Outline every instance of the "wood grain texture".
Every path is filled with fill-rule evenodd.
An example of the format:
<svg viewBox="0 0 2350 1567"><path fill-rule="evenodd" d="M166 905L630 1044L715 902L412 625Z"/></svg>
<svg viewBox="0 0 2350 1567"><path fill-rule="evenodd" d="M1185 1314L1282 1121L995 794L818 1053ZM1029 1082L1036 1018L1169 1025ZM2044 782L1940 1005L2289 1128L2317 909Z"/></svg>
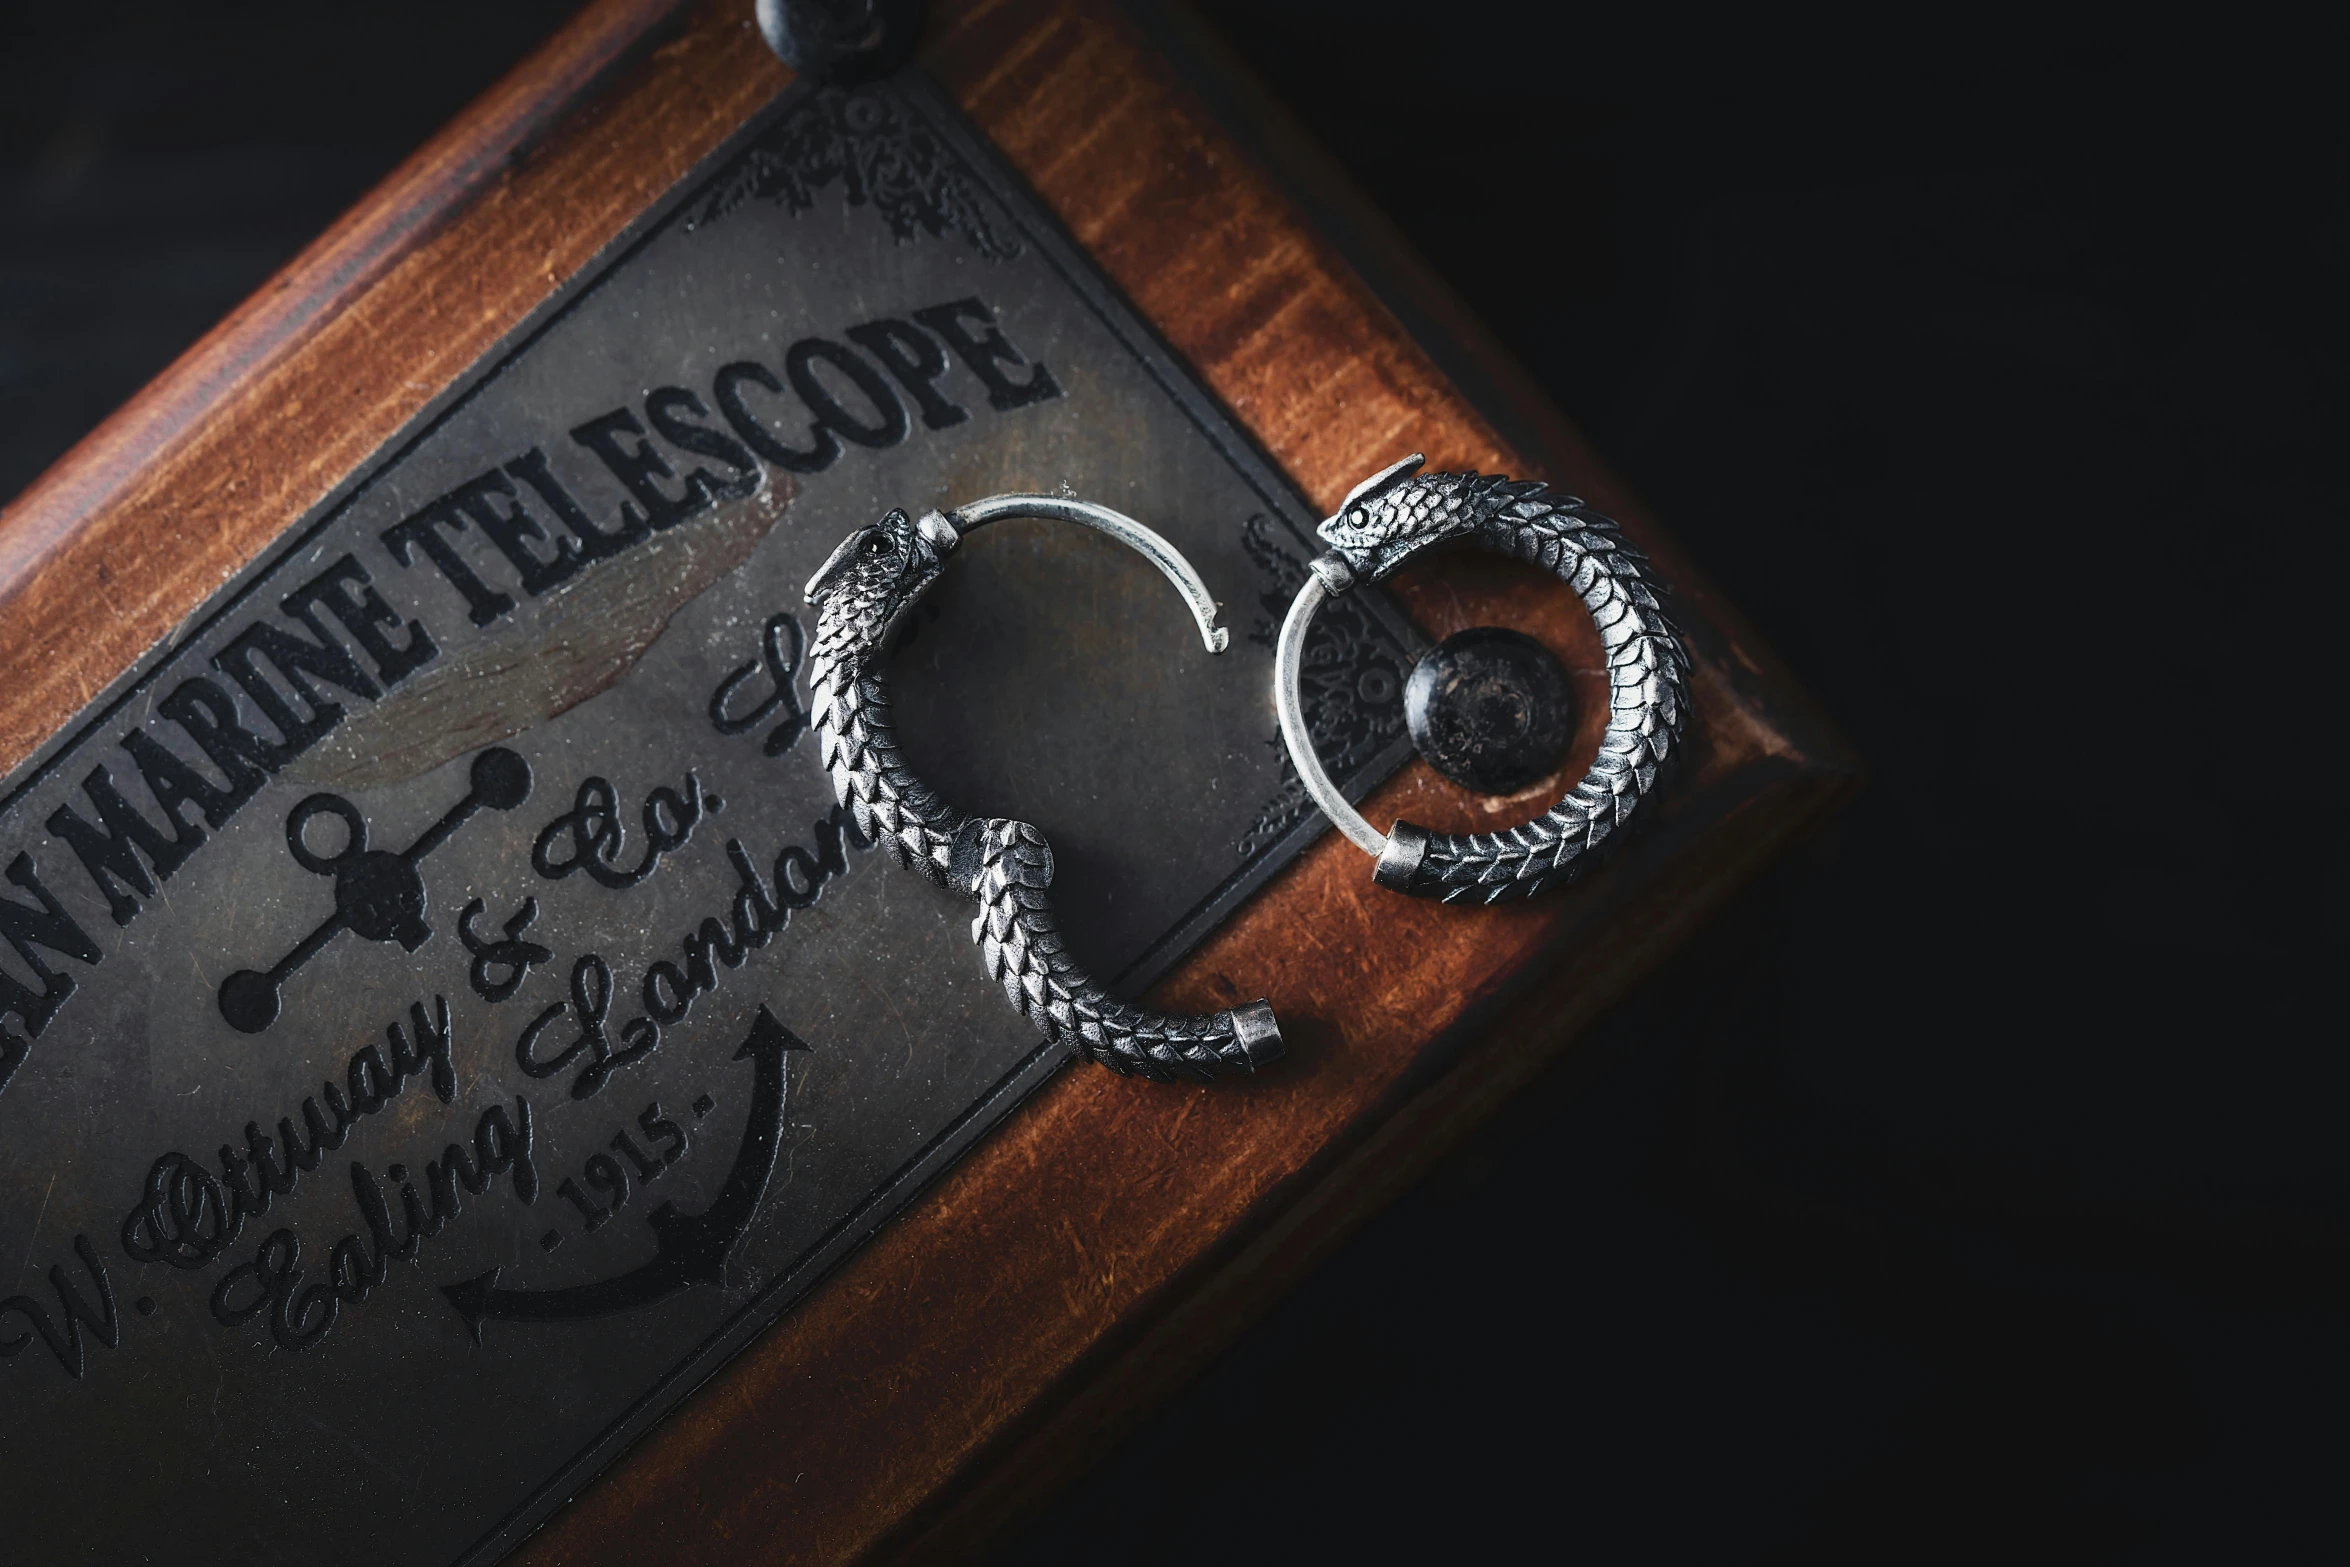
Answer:
<svg viewBox="0 0 2350 1567"><path fill-rule="evenodd" d="M0 664L12 677L0 708L0 772L12 767L375 450L789 77L777 63L729 95L703 88L708 57L741 57L746 18L709 14L638 61L678 11L680 0L596 0L559 36L489 92L0 513ZM626 91L598 92L634 66Z"/></svg>
<svg viewBox="0 0 2350 1567"><path fill-rule="evenodd" d="M1204 1010L1263 993L1280 1006L1292 1057L1246 1084L1174 1088L1067 1070L521 1549L535 1567L661 1559L808 1563L956 1555L1085 1463L1134 1411L1189 1371L1556 1051L1850 784L1847 756L1760 643L1639 504L1466 322L1463 349L1500 385L1533 449L1515 449L1141 34L1095 0L939 0L922 60L1103 267L1318 506L1403 450L1426 450L1433 465L1538 474L1615 514L1658 562L1695 655L1695 729L1681 774L1606 869L1535 905L1463 912L1380 892L1357 850L1326 836L1158 987L1158 1004ZM789 78L748 31L749 0L706 0L675 17L653 0L601 0L0 518L0 660L18 676L0 701L0 756L17 759L317 500ZM1595 693L1597 636L1563 585L1502 562L1451 556L1398 584L1405 606L1432 633L1500 620L1541 637ZM1462 795L1415 762L1365 805L1371 820L1489 828L1536 814L1564 782L1499 805ZM1589 701L1574 767L1589 758L1604 713Z"/></svg>

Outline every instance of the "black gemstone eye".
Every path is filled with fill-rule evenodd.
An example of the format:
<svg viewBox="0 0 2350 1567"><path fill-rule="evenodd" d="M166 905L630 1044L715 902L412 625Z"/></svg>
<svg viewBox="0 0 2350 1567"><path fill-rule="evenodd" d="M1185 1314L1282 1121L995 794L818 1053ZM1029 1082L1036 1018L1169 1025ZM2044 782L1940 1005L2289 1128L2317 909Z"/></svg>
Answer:
<svg viewBox="0 0 2350 1567"><path fill-rule="evenodd" d="M888 552L892 545L886 535L877 532L868 535L862 547L865 554L869 557L878 557Z"/></svg>

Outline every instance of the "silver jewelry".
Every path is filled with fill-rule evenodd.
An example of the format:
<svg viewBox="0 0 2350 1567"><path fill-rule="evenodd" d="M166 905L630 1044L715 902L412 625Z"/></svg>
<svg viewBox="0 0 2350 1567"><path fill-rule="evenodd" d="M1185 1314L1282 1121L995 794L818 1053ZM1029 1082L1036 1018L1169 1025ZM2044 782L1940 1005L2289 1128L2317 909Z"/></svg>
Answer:
<svg viewBox="0 0 2350 1567"><path fill-rule="evenodd" d="M1248 1072L1279 1057L1283 1044L1273 1012L1264 1000L1205 1016L1168 1015L1116 1000L1068 954L1047 895L1055 870L1051 848L1038 828L1021 821L970 817L941 798L904 762L895 737L884 676L884 647L896 625L938 578L962 538L993 521L1016 515L1066 521L1097 529L1148 558L1180 591L1211 654L1228 646L1214 599L1190 563L1166 539L1110 508L1064 497L1008 493L912 521L899 509L847 538L808 583L806 598L819 612L808 664L813 724L823 762L860 835L884 843L901 862L981 905L972 930L986 967L1018 1009L1051 1041L1067 1044L1113 1070L1160 1080Z"/></svg>
<svg viewBox="0 0 2350 1567"><path fill-rule="evenodd" d="M1682 733L1689 707L1687 655L1660 606L1661 587L1614 522L1537 483L1466 473L1419 474L1424 458L1417 453L1363 481L1317 529L1332 551L1315 559L1280 631L1275 672L1276 706L1283 738L1307 792L1348 838L1376 859L1374 878L1383 887L1449 902L1485 904L1532 896L1567 880L1654 788ZM1440 835L1400 820L1383 836L1340 794L1315 755L1300 694L1303 650L1311 620L1324 599L1385 578L1418 552L1455 539L1514 556L1553 571L1581 596L1600 632L1611 679L1609 722L1591 770L1548 813L1522 826L1490 834Z"/></svg>

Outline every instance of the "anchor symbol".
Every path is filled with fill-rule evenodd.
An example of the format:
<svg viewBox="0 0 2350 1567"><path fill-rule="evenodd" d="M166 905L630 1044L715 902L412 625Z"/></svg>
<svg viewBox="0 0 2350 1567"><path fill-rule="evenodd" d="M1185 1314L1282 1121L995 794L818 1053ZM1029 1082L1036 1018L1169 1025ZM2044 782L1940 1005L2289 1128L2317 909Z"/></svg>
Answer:
<svg viewBox="0 0 2350 1567"><path fill-rule="evenodd" d="M723 1285L727 1264L761 1204L776 1166L786 1110L788 1053L809 1051L762 1003L734 1059L753 1062L752 1106L742 1139L724 1185L702 1214L688 1215L666 1201L646 1218L655 1238L654 1256L626 1272L584 1284L537 1290L499 1287L504 1265L494 1265L476 1277L442 1286L444 1295L464 1319L476 1345L481 1342L483 1321L550 1322L588 1319L645 1306L695 1284Z"/></svg>
<svg viewBox="0 0 2350 1567"><path fill-rule="evenodd" d="M293 807L286 820L287 849L303 870L333 879L335 910L268 971L239 970L225 978L219 989L219 1010L232 1027L249 1034L266 1030L279 1016L283 983L345 928L368 941L395 942L412 953L433 934L424 917L428 896L417 865L480 808L510 811L528 800L532 784L529 763L510 749L494 747L478 753L471 764L469 791L402 852L368 848L368 828L358 808L342 796L324 792L308 796ZM306 831L319 816L332 816L344 824L346 840L333 854L320 854L306 840Z"/></svg>

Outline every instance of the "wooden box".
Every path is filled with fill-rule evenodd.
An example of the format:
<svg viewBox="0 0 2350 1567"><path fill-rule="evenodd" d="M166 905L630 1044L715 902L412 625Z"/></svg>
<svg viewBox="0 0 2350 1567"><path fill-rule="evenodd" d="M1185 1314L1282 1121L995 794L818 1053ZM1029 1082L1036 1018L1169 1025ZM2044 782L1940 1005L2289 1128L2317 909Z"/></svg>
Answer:
<svg viewBox="0 0 2350 1567"><path fill-rule="evenodd" d="M1194 949L1152 999L1185 1010L1233 1001L1230 973L1256 975L1280 1005L1292 1052L1282 1068L1238 1087L1171 1087L1064 1070L531 1537L514 1559L547 1564L664 1559L829 1562L959 1555L1078 1471L1120 1424L1205 1361L1362 1218L1399 1192L1852 785L1852 760L1767 649L1572 429L1179 17L1075 0L938 0L917 60L1295 485L1321 509L1401 451L1424 449L1433 465L1542 477L1618 518L1667 579L1696 663L1690 758L1642 831L1596 875L1535 904L1469 912L1381 892L1359 852L1328 834ZM0 515L0 753L11 767L340 482L790 80L753 32L749 0L598 0ZM1525 629L1559 652L1589 695L1599 678L1596 633L1563 585L1489 560L1449 558L1400 581L1395 596L1429 635L1493 623ZM1502 825L1542 810L1558 781L1503 802L1471 798L1415 760L1366 803L1365 815L1457 830ZM1605 707L1589 700L1574 769L1590 756Z"/></svg>

